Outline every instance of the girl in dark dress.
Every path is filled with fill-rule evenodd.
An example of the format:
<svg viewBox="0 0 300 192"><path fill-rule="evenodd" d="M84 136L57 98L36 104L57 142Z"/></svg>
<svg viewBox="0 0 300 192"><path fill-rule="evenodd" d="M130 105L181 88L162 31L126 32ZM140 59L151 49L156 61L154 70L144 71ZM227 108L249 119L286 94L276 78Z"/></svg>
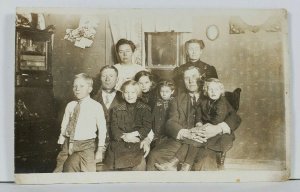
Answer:
<svg viewBox="0 0 300 192"><path fill-rule="evenodd" d="M113 108L112 114L111 127L111 144L108 150L107 157L105 163L110 170L117 170L124 171L122 170L144 171L146 168L143 149L140 148L140 142L147 136L151 129L151 114L150 107L144 103L138 100L138 96L139 96L141 92L139 84L133 80L129 80L124 83L121 88L124 100L121 104Z"/></svg>
<svg viewBox="0 0 300 192"><path fill-rule="evenodd" d="M152 129L154 133L154 138L151 144L151 148L153 148L158 144L162 142L165 136L165 125L167 118L167 116L169 109L170 102L174 99L173 94L175 89L174 84L168 81L163 81L158 84L159 96L154 106L152 114L153 116Z"/></svg>

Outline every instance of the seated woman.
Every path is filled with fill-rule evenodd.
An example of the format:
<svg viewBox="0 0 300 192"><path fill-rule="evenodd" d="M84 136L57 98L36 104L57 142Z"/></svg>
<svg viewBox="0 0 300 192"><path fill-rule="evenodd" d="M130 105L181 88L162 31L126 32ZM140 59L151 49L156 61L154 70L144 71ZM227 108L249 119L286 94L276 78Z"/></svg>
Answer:
<svg viewBox="0 0 300 192"><path fill-rule="evenodd" d="M123 95L124 101L120 104L112 109L111 126L111 139L109 147L107 152L107 156L104 162L109 170L115 170L126 171L130 170L137 171L143 171L146 169L146 165L144 156L144 152L141 147L141 141L147 136L151 129L151 114L150 107L142 102L138 100L138 96L141 94L141 90L137 82L130 80L124 83L121 88Z"/></svg>

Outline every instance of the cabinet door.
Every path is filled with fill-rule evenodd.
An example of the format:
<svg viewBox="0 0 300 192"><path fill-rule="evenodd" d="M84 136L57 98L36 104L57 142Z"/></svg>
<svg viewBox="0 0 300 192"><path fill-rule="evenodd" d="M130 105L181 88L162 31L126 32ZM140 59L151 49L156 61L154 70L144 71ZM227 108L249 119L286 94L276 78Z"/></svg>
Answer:
<svg viewBox="0 0 300 192"><path fill-rule="evenodd" d="M50 119L46 120L33 120L17 122L15 125L15 173L34 173L51 172L54 170L56 163L56 158L59 150L59 146L57 142L59 131L57 124L54 119Z"/></svg>
<svg viewBox="0 0 300 192"><path fill-rule="evenodd" d="M16 28L16 61L15 65L16 75L16 86L52 86L51 64L52 62L52 44L54 35L52 33L34 29L24 28Z"/></svg>

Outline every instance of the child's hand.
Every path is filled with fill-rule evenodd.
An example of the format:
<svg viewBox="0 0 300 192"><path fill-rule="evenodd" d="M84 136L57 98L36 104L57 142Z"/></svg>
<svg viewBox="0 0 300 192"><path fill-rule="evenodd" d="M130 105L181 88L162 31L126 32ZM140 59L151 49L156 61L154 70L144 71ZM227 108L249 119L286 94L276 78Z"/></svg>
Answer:
<svg viewBox="0 0 300 192"><path fill-rule="evenodd" d="M146 158L150 151L150 146L151 142L149 138L147 137L141 142L140 147L140 149L143 149L144 153L144 158Z"/></svg>
<svg viewBox="0 0 300 192"><path fill-rule="evenodd" d="M125 142L132 143L136 143L140 142L140 140L135 134L131 133L124 133L122 137L121 137Z"/></svg>
<svg viewBox="0 0 300 192"><path fill-rule="evenodd" d="M74 151L73 150L73 143L71 143L70 142L68 151L69 155L72 155Z"/></svg>
<svg viewBox="0 0 300 192"><path fill-rule="evenodd" d="M96 163L102 162L104 158L104 154L103 156L104 152L104 151L103 147L99 147L95 154L95 157Z"/></svg>
<svg viewBox="0 0 300 192"><path fill-rule="evenodd" d="M197 142L202 143L207 142L207 138L203 135L198 133L191 133L191 139Z"/></svg>
<svg viewBox="0 0 300 192"><path fill-rule="evenodd" d="M61 133L60 135L57 143L61 145L63 145L65 140L65 138Z"/></svg>

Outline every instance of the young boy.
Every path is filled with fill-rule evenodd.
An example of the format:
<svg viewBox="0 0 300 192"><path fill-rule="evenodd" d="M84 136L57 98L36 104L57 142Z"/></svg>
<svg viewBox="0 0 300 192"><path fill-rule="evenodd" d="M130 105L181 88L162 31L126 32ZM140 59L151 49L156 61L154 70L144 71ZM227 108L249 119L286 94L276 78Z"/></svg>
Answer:
<svg viewBox="0 0 300 192"><path fill-rule="evenodd" d="M232 107L226 99L224 95L224 86L218 79L214 78L209 78L205 83L203 88L204 90L204 96L196 110L196 127L191 132L190 138L187 138L185 143L190 143L188 144L182 144L178 151L176 152L175 157L168 162L163 164L154 164L158 169L163 171L170 170L177 171L177 164L182 161L181 171L189 171L194 163L194 161L197 155L199 147L208 146L206 147L218 145L223 151L227 151L231 147L230 140L230 135L228 134L218 135L209 139L206 143L198 143L192 140L193 138L197 137L197 129L201 129L205 128L205 124L210 123L216 125L224 121L230 113L236 113Z"/></svg>
<svg viewBox="0 0 300 192"><path fill-rule="evenodd" d="M105 149L104 145L107 131L106 126L106 122L102 105L96 101L90 98L90 92L92 91L93 79L86 74L82 73L75 76L73 86L73 92L76 99L67 104L61 126L61 132L57 143L62 145L62 149L57 158L57 166L54 172L96 172L96 162L101 162L102 160ZM98 146L96 150L96 138L98 138Z"/></svg>

